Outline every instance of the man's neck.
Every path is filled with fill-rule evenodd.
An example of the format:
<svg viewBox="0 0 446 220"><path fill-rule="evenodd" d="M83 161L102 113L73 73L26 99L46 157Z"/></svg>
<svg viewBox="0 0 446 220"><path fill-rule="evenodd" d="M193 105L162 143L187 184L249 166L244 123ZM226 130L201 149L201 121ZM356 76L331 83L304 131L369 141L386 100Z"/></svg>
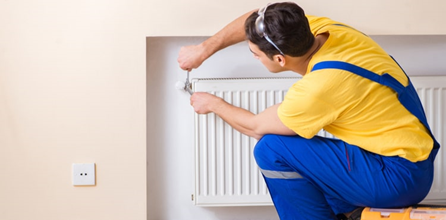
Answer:
<svg viewBox="0 0 446 220"><path fill-rule="evenodd" d="M299 57L287 57L289 58L288 67L289 70L299 73L300 75L304 75L306 74L309 63L314 55L315 54L316 54L326 41L328 39L329 33L323 33L318 35L317 35L313 44L309 51L304 55Z"/></svg>

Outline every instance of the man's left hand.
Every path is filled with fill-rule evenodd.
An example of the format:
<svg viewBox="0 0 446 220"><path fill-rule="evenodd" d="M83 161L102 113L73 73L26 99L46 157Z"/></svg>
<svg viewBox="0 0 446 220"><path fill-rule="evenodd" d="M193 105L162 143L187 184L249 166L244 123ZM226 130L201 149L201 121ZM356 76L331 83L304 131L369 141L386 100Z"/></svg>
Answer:
<svg viewBox="0 0 446 220"><path fill-rule="evenodd" d="M214 111L222 101L225 102L220 98L214 95L204 92L194 92L190 99L190 103L196 113L201 114L206 114Z"/></svg>

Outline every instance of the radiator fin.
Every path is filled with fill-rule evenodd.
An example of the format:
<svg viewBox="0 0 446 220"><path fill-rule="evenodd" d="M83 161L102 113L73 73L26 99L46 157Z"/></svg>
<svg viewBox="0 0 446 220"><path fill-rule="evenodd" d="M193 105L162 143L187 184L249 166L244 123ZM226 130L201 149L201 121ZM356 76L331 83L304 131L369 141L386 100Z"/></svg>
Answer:
<svg viewBox="0 0 446 220"><path fill-rule="evenodd" d="M445 116L446 112L446 82L445 77L418 77L412 80L425 110L428 122L434 135L441 146L440 150L437 155L435 162L435 176L431 191L423 203L440 204L444 204L446 201L446 175L445 168L446 164L445 160L446 156L445 146L446 132L446 120Z"/></svg>

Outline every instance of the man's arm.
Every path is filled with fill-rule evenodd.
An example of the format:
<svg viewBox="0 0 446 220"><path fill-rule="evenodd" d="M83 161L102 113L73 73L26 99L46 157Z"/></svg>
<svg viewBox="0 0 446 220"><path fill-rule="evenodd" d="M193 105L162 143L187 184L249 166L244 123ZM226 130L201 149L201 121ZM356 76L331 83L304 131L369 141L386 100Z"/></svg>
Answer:
<svg viewBox="0 0 446 220"><path fill-rule="evenodd" d="M196 112L200 114L205 114L213 112L221 118L235 129L244 134L260 140L263 135L268 134L295 135L296 133L284 125L280 120L277 114L277 110L280 104L273 105L262 112L256 115L249 111L232 105L220 98L210 94L201 92L195 92L191 97L191 104Z"/></svg>
<svg viewBox="0 0 446 220"><path fill-rule="evenodd" d="M187 70L191 70L200 66L205 60L211 56L216 52L229 46L243 41L246 39L246 36L244 28L244 24L246 20L255 10L253 10L241 16L230 23L214 35L209 38L200 44L187 46L181 48L179 53L178 60L179 65L181 69Z"/></svg>

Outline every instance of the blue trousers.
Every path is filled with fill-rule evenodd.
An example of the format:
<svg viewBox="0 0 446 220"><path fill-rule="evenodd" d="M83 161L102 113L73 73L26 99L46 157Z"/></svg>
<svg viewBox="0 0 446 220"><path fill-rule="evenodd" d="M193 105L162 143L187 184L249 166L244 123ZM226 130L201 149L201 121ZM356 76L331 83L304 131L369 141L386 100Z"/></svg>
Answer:
<svg viewBox="0 0 446 220"><path fill-rule="evenodd" d="M408 206L419 203L429 192L433 179L433 162L437 149L433 150L428 160L414 163L400 157L388 157L375 154L364 150L356 146L348 144L340 140L316 136L310 140L297 136L265 135L257 144L254 150L255 159L262 172L276 209L281 219L302 219L321 220L336 219L336 214L350 212L359 207L369 207L384 208Z"/></svg>

